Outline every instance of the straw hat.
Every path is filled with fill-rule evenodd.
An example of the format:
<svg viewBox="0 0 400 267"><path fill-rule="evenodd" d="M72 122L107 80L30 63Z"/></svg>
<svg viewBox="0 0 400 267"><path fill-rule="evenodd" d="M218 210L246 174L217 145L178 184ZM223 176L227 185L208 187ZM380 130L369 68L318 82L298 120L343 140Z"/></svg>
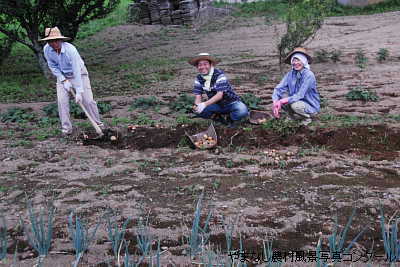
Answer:
<svg viewBox="0 0 400 267"><path fill-rule="evenodd" d="M301 53L305 55L307 59L309 64L313 63L312 62L312 58L311 57L307 52L305 48L299 47L297 48L296 48L285 58L284 62L288 64L291 64L291 58L294 53Z"/></svg>
<svg viewBox="0 0 400 267"><path fill-rule="evenodd" d="M71 38L63 36L57 26L53 28L46 28L45 31L45 38L41 39L38 40L40 41L59 40L70 40Z"/></svg>
<svg viewBox="0 0 400 267"><path fill-rule="evenodd" d="M213 65L217 65L215 64L219 63L219 60L218 60L213 57L209 55L211 54L205 53L200 53L195 57L189 60L188 63L194 66L197 66L198 61L202 60L206 60L210 61Z"/></svg>

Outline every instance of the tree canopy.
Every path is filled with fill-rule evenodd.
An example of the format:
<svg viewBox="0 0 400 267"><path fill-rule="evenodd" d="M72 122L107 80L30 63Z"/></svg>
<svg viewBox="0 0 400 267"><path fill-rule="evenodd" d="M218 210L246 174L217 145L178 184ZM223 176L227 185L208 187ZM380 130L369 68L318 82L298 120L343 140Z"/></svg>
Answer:
<svg viewBox="0 0 400 267"><path fill-rule="evenodd" d="M0 32L7 36L11 41L19 42L27 46L34 52L45 75L48 71L43 55L42 48L43 44L38 41L44 34L45 27L51 27L58 26L64 36L67 36L74 40L78 32L80 25L94 19L104 17L118 6L120 0L68 0L64 1L56 0L0 0Z"/></svg>

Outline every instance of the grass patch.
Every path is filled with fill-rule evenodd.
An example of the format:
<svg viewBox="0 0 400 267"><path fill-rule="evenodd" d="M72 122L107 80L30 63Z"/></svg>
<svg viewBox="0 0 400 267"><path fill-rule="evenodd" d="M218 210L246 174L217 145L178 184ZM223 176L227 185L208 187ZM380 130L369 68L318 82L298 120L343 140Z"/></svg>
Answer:
<svg viewBox="0 0 400 267"><path fill-rule="evenodd" d="M342 6L338 4L333 4L328 14L328 16L342 16L361 15L365 15L372 14L381 13L400 10L400 0L389 0L380 3L364 7L356 7Z"/></svg>
<svg viewBox="0 0 400 267"><path fill-rule="evenodd" d="M77 35L77 39L80 40L92 35L106 28L123 24L127 22L128 9L128 5L133 1L130 0L121 0L119 6L112 12L107 16L105 18L93 20L81 26L79 31Z"/></svg>
<svg viewBox="0 0 400 267"><path fill-rule="evenodd" d="M228 7L233 7L235 11L232 14L233 16L246 17L248 18L256 16L261 16L271 14L275 14L281 18L285 15L288 8L288 3L283 1L278 1L275 0L271 1L263 1L247 3L234 3L232 4L224 2L213 2L213 6L221 8Z"/></svg>
<svg viewBox="0 0 400 267"><path fill-rule="evenodd" d="M233 12L232 16L248 17L248 18L256 16L265 16L273 14L275 17L282 18L286 16L289 6L289 1L283 1L273 0L271 1L263 1L247 3L234 3L234 4L223 2L213 2L213 6L221 8L228 7L233 7L235 11ZM328 12L327 16L341 16L360 15L364 15L387 12L400 10L400 0L389 0L384 2L364 7L355 7L343 6L335 2L327 3L329 5Z"/></svg>

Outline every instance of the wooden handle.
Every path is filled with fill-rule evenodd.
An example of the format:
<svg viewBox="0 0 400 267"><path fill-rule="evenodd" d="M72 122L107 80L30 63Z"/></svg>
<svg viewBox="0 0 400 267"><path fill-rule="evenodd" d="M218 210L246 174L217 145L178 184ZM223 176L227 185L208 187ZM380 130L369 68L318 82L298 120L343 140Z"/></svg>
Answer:
<svg viewBox="0 0 400 267"><path fill-rule="evenodd" d="M101 136L103 136L103 133L101 129L98 125L93 119L88 112L84 106L80 101L79 103L78 103L84 112L85 114L88 118L90 122L95 129L96 133ZM71 92L74 98L76 97L76 95L74 91L74 88L71 88Z"/></svg>

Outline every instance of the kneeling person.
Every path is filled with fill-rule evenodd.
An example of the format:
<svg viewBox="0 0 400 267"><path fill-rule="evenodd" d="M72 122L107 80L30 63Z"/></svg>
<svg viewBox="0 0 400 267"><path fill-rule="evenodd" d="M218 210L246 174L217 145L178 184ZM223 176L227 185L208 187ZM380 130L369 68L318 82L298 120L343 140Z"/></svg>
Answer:
<svg viewBox="0 0 400 267"><path fill-rule="evenodd" d="M276 118L280 117L279 113L281 108L286 110L293 119L300 119L303 125L307 125L312 122L312 116L318 113L320 109L320 97L317 88L316 80L314 74L310 69L309 63L312 63L312 58L309 56L304 48L297 48L292 51L285 60L285 63L292 65L292 70L287 73L279 84L275 88L272 96L273 104L273 113Z"/></svg>
<svg viewBox="0 0 400 267"><path fill-rule="evenodd" d="M248 107L241 101L239 96L235 92L225 76L223 71L213 67L219 62L207 53L202 53L189 61L190 64L196 67L199 73L195 80L193 92L195 96L195 103L194 112L198 114L199 117L206 118L213 118L213 119L222 114L228 114L231 121L230 127L235 127L240 120L248 116ZM201 97L204 93L208 95L208 100L203 102Z"/></svg>

